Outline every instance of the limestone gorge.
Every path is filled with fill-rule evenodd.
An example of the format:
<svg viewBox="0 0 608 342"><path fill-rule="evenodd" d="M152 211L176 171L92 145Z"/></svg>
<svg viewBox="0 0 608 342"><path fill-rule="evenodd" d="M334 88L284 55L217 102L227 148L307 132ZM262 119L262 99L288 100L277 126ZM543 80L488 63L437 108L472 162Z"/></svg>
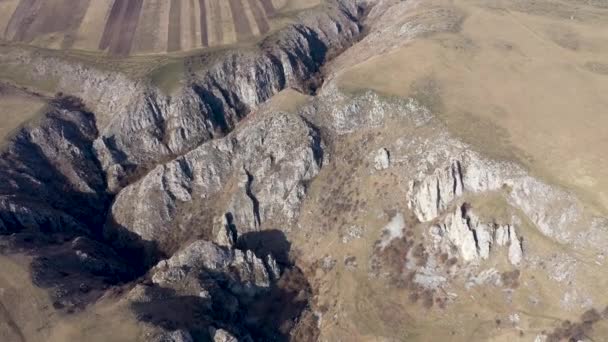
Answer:
<svg viewBox="0 0 608 342"><path fill-rule="evenodd" d="M5 27L0 40L0 139L0 341L183 341L600 341L608 339L608 309L606 263L608 252L608 183L604 183L605 119L598 112L605 108L608 79L601 66L608 64L608 7L597 1L348 0L230 1L114 1L104 6L87 2L71 9L64 1L0 1L0 25ZM57 24L43 12L73 13L69 22ZM93 35L94 27L105 27L100 37Z"/></svg>

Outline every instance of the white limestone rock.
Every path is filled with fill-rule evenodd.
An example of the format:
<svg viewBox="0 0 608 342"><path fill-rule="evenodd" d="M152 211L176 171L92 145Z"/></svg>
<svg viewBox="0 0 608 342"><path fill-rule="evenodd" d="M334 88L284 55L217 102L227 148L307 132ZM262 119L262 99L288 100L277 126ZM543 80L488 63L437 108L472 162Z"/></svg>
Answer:
<svg viewBox="0 0 608 342"><path fill-rule="evenodd" d="M410 185L410 197L408 202L408 206L413 209L418 218L423 222L429 221L437 217L440 213L444 211L451 202L462 195L463 189L461 163L458 161L453 161L448 168L438 169L431 175L418 182L412 182Z"/></svg>
<svg viewBox="0 0 608 342"><path fill-rule="evenodd" d="M387 169L390 167L390 156L389 151L385 148L380 148L376 153L374 159L374 168L379 171Z"/></svg>
<svg viewBox="0 0 608 342"><path fill-rule="evenodd" d="M280 271L275 259L269 255L263 259L259 258L251 251L232 250L204 240L197 240L170 258L159 263L152 269L152 281L160 286L178 287L187 283L197 283L196 279L200 273L216 272L234 276L230 286L232 293L254 295L261 290L269 288L273 282L280 277ZM203 287L195 289L197 294L207 289Z"/></svg>
<svg viewBox="0 0 608 342"><path fill-rule="evenodd" d="M147 241L156 241L161 247L190 237L179 235L193 228L191 222L208 213L202 209L197 210L195 203L205 202L215 206L214 198L222 196L227 204L220 212L231 214L233 224L240 232L255 231L267 220L284 221L286 229L298 216L301 202L306 194L305 182L313 179L319 171L323 161L322 144L318 132L297 115L282 113L267 113L227 137L204 144L185 155L165 164L160 165L139 181L127 187L117 196L111 211L116 224L128 229ZM181 208L187 208L188 216L179 215Z"/></svg>
<svg viewBox="0 0 608 342"><path fill-rule="evenodd" d="M508 258L511 264L518 266L521 262L523 258L523 250L520 238L518 238L512 225L498 225L492 222L488 223L483 222L471 209L467 203L464 203L443 218L441 223L434 225L429 228L429 234L435 249L450 255L452 247L456 247L462 260L466 262L473 262L477 263L481 260L488 259L494 246L508 246Z"/></svg>
<svg viewBox="0 0 608 342"><path fill-rule="evenodd" d="M426 158L429 164L433 166L430 173L416 175L415 180L411 181L407 197L409 206L421 222L428 222L443 214L452 203L466 194L477 194L500 191L509 204L522 210L543 234L564 243L572 243L576 239L571 228L579 223L582 218L582 207L579 201L566 191L542 182L528 175L524 169L514 163L490 160L482 157L477 153L467 149L462 143L451 142L451 138L445 137L446 141L440 146L430 143L424 143L417 152Z"/></svg>
<svg viewBox="0 0 608 342"><path fill-rule="evenodd" d="M163 332L159 334L150 340L152 342L192 342L194 341L190 333L184 330L178 330L167 332Z"/></svg>
<svg viewBox="0 0 608 342"><path fill-rule="evenodd" d="M508 251L508 259L511 264L515 266L519 266L522 261L523 255L523 250L521 240L517 236L513 229L510 235L510 243Z"/></svg>
<svg viewBox="0 0 608 342"><path fill-rule="evenodd" d="M383 229L381 238L379 246L382 249L386 248L392 240L403 237L403 231L405 228L405 220L403 214L397 213L391 220Z"/></svg>
<svg viewBox="0 0 608 342"><path fill-rule="evenodd" d="M238 339L231 334L225 330L221 329L216 329L211 327L209 330L210 334L213 339L213 342L238 342Z"/></svg>

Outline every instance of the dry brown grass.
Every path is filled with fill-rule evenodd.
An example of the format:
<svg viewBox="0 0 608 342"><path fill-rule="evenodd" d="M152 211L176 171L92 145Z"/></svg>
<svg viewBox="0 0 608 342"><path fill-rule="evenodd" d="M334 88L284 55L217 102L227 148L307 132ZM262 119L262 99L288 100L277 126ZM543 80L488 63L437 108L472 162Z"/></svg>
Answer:
<svg viewBox="0 0 608 342"><path fill-rule="evenodd" d="M20 127L29 121L39 116L46 103L43 99L32 96L8 86L0 84L0 141L4 140L13 133L17 131Z"/></svg>
<svg viewBox="0 0 608 342"><path fill-rule="evenodd" d="M608 81L603 66L608 58L608 15L605 9L566 2L528 1L498 1L481 3L469 0L458 0L453 3L467 14L460 32L439 34L416 40L392 52L347 68L340 76L340 85L347 90L370 88L384 93L417 97L434 109L448 125L452 133L487 153L502 158L516 159L529 165L537 174L573 189L605 213L608 206L608 161L604 152L608 147L605 130L608 125L608 116L604 115L607 103Z"/></svg>

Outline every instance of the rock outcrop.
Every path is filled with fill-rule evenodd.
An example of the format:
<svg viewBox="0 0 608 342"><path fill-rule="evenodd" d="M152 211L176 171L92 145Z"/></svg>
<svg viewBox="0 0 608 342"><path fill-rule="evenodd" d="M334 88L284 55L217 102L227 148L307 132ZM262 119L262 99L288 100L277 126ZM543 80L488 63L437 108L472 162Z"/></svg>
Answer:
<svg viewBox="0 0 608 342"><path fill-rule="evenodd" d="M379 171L389 168L390 164L390 156L388 150L385 148L380 148L376 153L374 159L374 168Z"/></svg>
<svg viewBox="0 0 608 342"><path fill-rule="evenodd" d="M378 128L391 120L407 120L416 126L421 126L431 120L432 116L429 110L414 99L392 99L384 98L377 93L370 91L355 96L346 94L339 90L335 82L330 82L325 84L314 102L301 110L302 114L314 121L340 135L348 134L362 130Z"/></svg>
<svg viewBox="0 0 608 342"><path fill-rule="evenodd" d="M238 339L228 332L222 329L214 329L210 331L214 342L238 342Z"/></svg>
<svg viewBox="0 0 608 342"><path fill-rule="evenodd" d="M574 235L570 227L576 224L582 217L582 209L580 204L570 193L542 182L530 176L520 167L512 163L489 160L481 157L475 152L447 144L443 147L435 147L443 150L441 159L431 160L431 165L437 165L433 171L411 182L408 197L408 205L414 212L421 222L427 222L433 220L445 211L452 202L466 194L476 194L500 191L508 203L522 210L543 234L563 242L573 241ZM429 155L436 157L437 151L429 151Z"/></svg>
<svg viewBox="0 0 608 342"><path fill-rule="evenodd" d="M284 113L260 113L254 122L249 122L227 137L204 144L185 155L165 164L158 166L142 179L124 189L117 197L111 211L113 222L135 233L144 240L158 242L162 247L171 248L170 243L199 235L211 237L212 226L217 217L226 217L230 225L236 226L241 233L258 230L266 221L283 222L287 226L297 217L300 205L306 190L306 183L318 173L323 161L323 148L318 132L298 116Z"/></svg>
<svg viewBox="0 0 608 342"><path fill-rule="evenodd" d="M151 342L193 342L192 336L187 332L183 330L176 330L174 331L162 331L157 334L150 339Z"/></svg>
<svg viewBox="0 0 608 342"><path fill-rule="evenodd" d="M82 98L97 115L101 134L94 144L97 155L107 175L109 189L114 193L160 163L186 153L206 141L227 133L254 108L285 88L295 88L307 93L315 89L315 75L329 58L354 42L362 31L358 20L361 10L353 1L333 0L322 10L309 10L299 14L294 23L266 38L258 46L231 50L191 58L186 62L185 81L169 93L147 79L131 78L116 72L54 57L42 57L29 50L15 56L5 56L2 63L28 69L34 79L47 80L56 85L57 90Z"/></svg>
<svg viewBox="0 0 608 342"><path fill-rule="evenodd" d="M70 98L59 98L49 104L35 124L28 124L7 141L0 155L0 234L14 233L23 230L34 230L50 232L79 232L83 234L92 234L91 227L99 227L105 219L105 209L108 204L108 197L105 192L105 182L102 170L95 157L92 145L98 134L94 116L83 107L77 100Z"/></svg>
<svg viewBox="0 0 608 342"><path fill-rule="evenodd" d="M181 293L181 295L207 296L223 286L227 286L234 295L242 295L253 296L269 288L272 282L280 278L280 272L272 256L268 255L265 260L258 258L249 250L244 251L236 249L229 249L204 240L197 240L167 260L161 262L151 270L153 283L163 287L183 288L184 284L192 284L190 293ZM195 284L200 278L202 274L217 275L211 279L219 281L216 277L221 277L222 284L210 282L199 282Z"/></svg>
<svg viewBox="0 0 608 342"><path fill-rule="evenodd" d="M150 283L134 287L126 297L132 308L142 321L149 324L155 336L163 337L169 340L175 334L181 338L192 336L197 340L228 341L281 340L285 338L277 322L288 321L292 324L306 307L300 303L293 303L289 301L301 301L308 290L306 282L289 279L300 271L290 266L280 271L272 254L255 254L252 250L235 248L235 246L220 246L207 240L197 240L177 252L170 258L160 262L149 271ZM295 285L295 289L290 290L285 288L285 284Z"/></svg>
<svg viewBox="0 0 608 342"><path fill-rule="evenodd" d="M504 246L508 247L508 260L512 265L517 266L521 263L523 255L522 240L517 235L514 227L510 224L500 225L493 222L486 223L471 209L469 204L465 203L457 207L454 212L448 214L444 217L443 222L432 226L429 231L431 237L433 241L434 247L439 253L446 253L451 257L453 247L457 249L461 258L466 262L478 262L484 259L488 259L494 248L500 246Z"/></svg>

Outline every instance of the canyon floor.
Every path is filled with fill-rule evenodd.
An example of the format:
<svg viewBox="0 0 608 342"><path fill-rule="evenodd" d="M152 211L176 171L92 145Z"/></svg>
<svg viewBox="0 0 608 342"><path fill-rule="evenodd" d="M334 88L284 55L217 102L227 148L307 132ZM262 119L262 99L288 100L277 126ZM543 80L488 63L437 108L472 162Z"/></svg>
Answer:
<svg viewBox="0 0 608 342"><path fill-rule="evenodd" d="M144 341L167 342L212 341L608 341L608 260L608 116L608 4L598 0L464 0L132 1L87 2L71 7L64 1L0 1L0 192L0 341ZM54 16L69 10L71 20L59 23Z"/></svg>

